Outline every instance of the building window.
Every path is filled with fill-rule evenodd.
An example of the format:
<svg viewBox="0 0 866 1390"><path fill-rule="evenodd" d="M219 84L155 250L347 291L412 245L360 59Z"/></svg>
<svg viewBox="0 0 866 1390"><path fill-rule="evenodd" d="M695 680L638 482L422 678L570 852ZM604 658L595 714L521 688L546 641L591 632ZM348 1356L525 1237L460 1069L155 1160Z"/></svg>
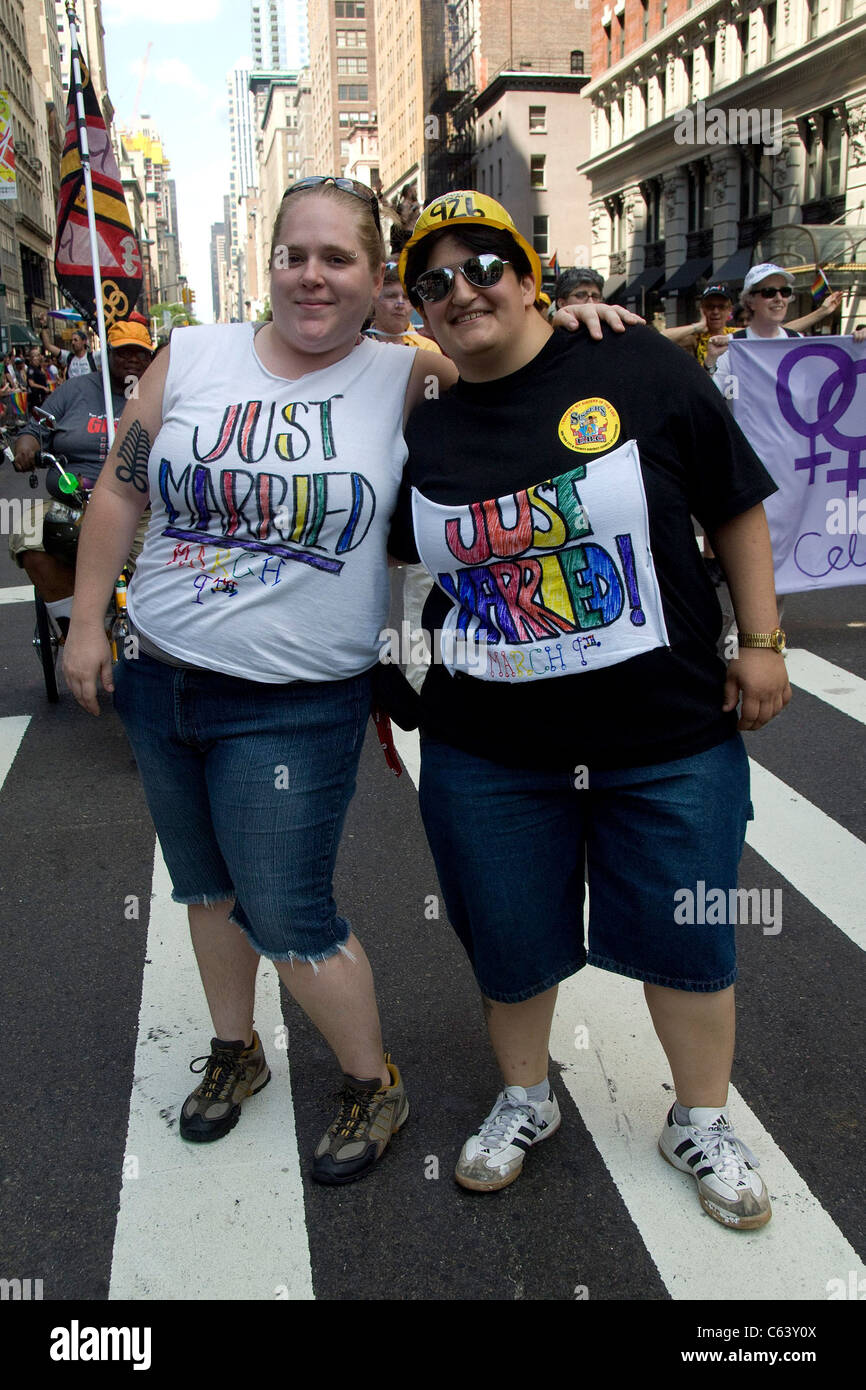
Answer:
<svg viewBox="0 0 866 1390"><path fill-rule="evenodd" d="M605 200L605 206L610 220L610 244L609 249L612 254L623 250L623 194L617 194Z"/></svg>
<svg viewBox="0 0 866 1390"><path fill-rule="evenodd" d="M335 16L338 18L348 18L361 19L365 18L365 0L335 0Z"/></svg>
<svg viewBox="0 0 866 1390"><path fill-rule="evenodd" d="M606 40L606 66L609 67L612 65L612 26L607 29Z"/></svg>
<svg viewBox="0 0 866 1390"><path fill-rule="evenodd" d="M748 16L737 24L737 30L739 39L741 54L741 74L746 75L749 71L749 26L750 22Z"/></svg>
<svg viewBox="0 0 866 1390"><path fill-rule="evenodd" d="M645 242L649 244L659 241L664 238L664 204L660 180L654 180L641 187L646 207Z"/></svg>
<svg viewBox="0 0 866 1390"><path fill-rule="evenodd" d="M584 72L584 52L581 50L572 50L570 56L570 70L572 74L577 74L582 75Z"/></svg>
<svg viewBox="0 0 866 1390"><path fill-rule="evenodd" d="M619 57L622 58L625 54L625 15L624 12L618 17L619 27Z"/></svg>
<svg viewBox="0 0 866 1390"><path fill-rule="evenodd" d="M647 40L649 31L649 0L641 0L642 16L641 15L642 29L642 41L645 42Z"/></svg>
<svg viewBox="0 0 866 1390"><path fill-rule="evenodd" d="M501 157L498 161L498 196L502 195L503 184L502 175L502 160Z"/></svg>
<svg viewBox="0 0 866 1390"><path fill-rule="evenodd" d="M690 166L687 170L688 232L699 231L712 226L711 209L707 191L707 170L703 163Z"/></svg>
<svg viewBox="0 0 866 1390"><path fill-rule="evenodd" d="M820 0L808 0L808 14L807 39L811 40L818 35L819 22Z"/></svg>
<svg viewBox="0 0 866 1390"><path fill-rule="evenodd" d="M530 181L532 188L542 189L546 187L545 176L545 167L546 155L531 155Z"/></svg>
<svg viewBox="0 0 866 1390"><path fill-rule="evenodd" d="M740 218L745 219L769 212L772 206L772 158L768 155L760 155L760 146L754 146L751 151L744 150L740 155L741 166Z"/></svg>
<svg viewBox="0 0 866 1390"><path fill-rule="evenodd" d="M545 215L535 215L533 219L533 249L540 255L549 255L549 217Z"/></svg>
<svg viewBox="0 0 866 1390"><path fill-rule="evenodd" d="M336 46L339 48L353 48L358 47L362 48L366 47L366 32L362 29L336 29Z"/></svg>
<svg viewBox="0 0 866 1390"><path fill-rule="evenodd" d="M685 78L685 86L684 105L687 106L692 102L694 86L694 53L689 53L683 57L683 66Z"/></svg>
<svg viewBox="0 0 866 1390"><path fill-rule="evenodd" d="M355 75L367 73L367 59L365 55L364 57L359 57L337 58L337 71L338 75Z"/></svg>
<svg viewBox="0 0 866 1390"><path fill-rule="evenodd" d="M368 101L368 88L366 84L361 85L338 85L338 101Z"/></svg>
<svg viewBox="0 0 866 1390"><path fill-rule="evenodd" d="M775 58L776 42L776 15L777 7L775 2L767 5L765 12L765 22L767 38L767 62L771 61Z"/></svg>
<svg viewBox="0 0 866 1390"><path fill-rule="evenodd" d="M661 26L662 30L667 25L668 7L668 0L662 0L661 7Z"/></svg>
<svg viewBox="0 0 866 1390"><path fill-rule="evenodd" d="M804 192L804 203L818 198L835 197L844 192L845 182L844 133L841 121L834 111L817 114L809 123L804 143L806 147L806 174Z"/></svg>
<svg viewBox="0 0 866 1390"><path fill-rule="evenodd" d="M546 106L529 106L529 132L546 132Z"/></svg>

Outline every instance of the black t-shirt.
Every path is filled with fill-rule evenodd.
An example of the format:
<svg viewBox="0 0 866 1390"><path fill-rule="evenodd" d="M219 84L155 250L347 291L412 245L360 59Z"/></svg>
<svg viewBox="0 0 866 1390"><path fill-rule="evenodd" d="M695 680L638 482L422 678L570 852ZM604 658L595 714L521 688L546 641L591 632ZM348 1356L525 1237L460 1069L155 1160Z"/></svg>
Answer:
<svg viewBox="0 0 866 1390"><path fill-rule="evenodd" d="M485 632L492 679L446 668L436 653L422 690L421 730L467 751L514 766L612 769L666 762L705 751L735 732L737 712L722 714L725 666L716 653L722 615L695 541L692 516L709 532L772 495L776 487L706 375L694 361L651 329L633 328L620 336L606 330L602 342L557 329L534 359L515 373L483 384L460 381L439 400L425 401L412 412L406 431L410 457L392 528L391 549L403 561L417 560L415 524L425 557L434 557L438 580L425 607L424 626L433 633L447 626ZM440 568L444 538L455 561Z"/></svg>

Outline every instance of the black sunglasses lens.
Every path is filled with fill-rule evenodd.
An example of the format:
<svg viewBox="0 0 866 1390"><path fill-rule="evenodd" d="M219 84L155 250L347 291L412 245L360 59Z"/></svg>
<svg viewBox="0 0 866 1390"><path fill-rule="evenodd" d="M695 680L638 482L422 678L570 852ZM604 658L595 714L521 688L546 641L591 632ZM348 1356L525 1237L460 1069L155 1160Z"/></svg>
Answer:
<svg viewBox="0 0 866 1390"><path fill-rule="evenodd" d="M446 268L439 268L423 272L418 278L415 284L415 291L420 298L429 303L439 302L447 296L453 284L454 278L454 272Z"/></svg>
<svg viewBox="0 0 866 1390"><path fill-rule="evenodd" d="M793 292L791 287L786 286L775 288L763 288L759 291L762 297L769 300L779 295L784 299L790 298Z"/></svg>
<svg viewBox="0 0 866 1390"><path fill-rule="evenodd" d="M484 254L479 256L471 258L464 262L461 268L467 280L477 288L487 288L496 285L500 280L504 272L504 262L497 256L490 254Z"/></svg>

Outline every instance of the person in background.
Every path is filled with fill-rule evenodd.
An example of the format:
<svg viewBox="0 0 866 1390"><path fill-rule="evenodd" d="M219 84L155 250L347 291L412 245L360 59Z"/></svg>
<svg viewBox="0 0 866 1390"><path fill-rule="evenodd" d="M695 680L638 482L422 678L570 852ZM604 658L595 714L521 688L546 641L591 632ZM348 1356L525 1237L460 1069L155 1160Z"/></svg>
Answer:
<svg viewBox="0 0 866 1390"><path fill-rule="evenodd" d="M430 336L416 330L411 323L412 307L400 281L397 261L385 262L384 278L381 291L373 300L373 321L365 331L366 335L381 341L440 352L439 347Z"/></svg>
<svg viewBox="0 0 866 1390"><path fill-rule="evenodd" d="M553 298L558 309L573 304L602 303L604 281L598 272L588 267L573 267L561 273L555 284Z"/></svg>
<svg viewBox="0 0 866 1390"><path fill-rule="evenodd" d="M46 373L41 349L35 346L28 351L28 363L26 369L28 396L28 409L31 414L34 409L43 407L46 397L51 393L51 383Z"/></svg>
<svg viewBox="0 0 866 1390"><path fill-rule="evenodd" d="M62 384L50 398L50 411L56 423L52 428L51 451L66 458L72 471L91 490L100 474L109 449L102 374L85 373ZM10 536L10 553L43 598L58 631L64 639L68 629L76 570L44 549L41 504L30 531L14 531ZM119 421L128 399L128 389L144 372L151 361L152 347L148 331L135 323L116 322L108 331L112 404L115 421ZM14 443L15 469L21 473L36 469L43 440L40 431L33 425L20 432ZM128 557L133 565L142 546L146 523L143 517Z"/></svg>
<svg viewBox="0 0 866 1390"><path fill-rule="evenodd" d="M67 380L98 371L98 364L94 353L89 350L86 332L80 327L73 332L71 339L71 351L57 347L49 337L47 315L43 314L39 322L39 327L44 351L58 362L65 371Z"/></svg>

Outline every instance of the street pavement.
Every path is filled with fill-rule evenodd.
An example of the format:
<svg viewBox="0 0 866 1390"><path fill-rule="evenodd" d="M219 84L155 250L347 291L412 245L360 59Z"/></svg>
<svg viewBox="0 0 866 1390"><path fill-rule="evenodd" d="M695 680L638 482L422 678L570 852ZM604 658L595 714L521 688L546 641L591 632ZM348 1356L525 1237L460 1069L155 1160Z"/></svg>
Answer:
<svg viewBox="0 0 866 1390"><path fill-rule="evenodd" d="M739 1020L731 1114L758 1157L775 1206L772 1223L754 1234L733 1234L700 1212L692 1181L664 1164L655 1142L672 1095L665 1060L648 1021L640 985L589 967L562 986L552 1044L551 1078L564 1116L560 1133L529 1155L521 1179L500 1194L481 1196L457 1188L451 1173L461 1145L490 1107L500 1086L470 969L447 922L416 805L417 739L400 735L406 770L398 780L387 768L371 726L339 859L335 894L372 960L387 1043L406 1080L411 1116L378 1168L363 1182L332 1190L309 1181L310 1156L331 1114L339 1075L323 1041L278 985L272 966L260 970L257 1022L274 1075L269 1087L245 1104L239 1125L216 1145L187 1146L176 1133L179 1108L193 1083L188 1062L209 1051L210 1027L181 909L173 903L126 737L107 700L99 720L84 714L64 688L60 704L48 706L32 647L33 601L4 550L0 557L0 1012L8 1066L2 1135L2 1278L40 1280L45 1301L310 1300L734 1302L813 1305L866 1295L862 1027L866 933L866 587L789 597L785 613L796 697L766 730L748 736L756 815L742 863L741 886L781 892L781 930L740 927ZM8 472L0 481L3 496L32 496L24 480Z"/></svg>

